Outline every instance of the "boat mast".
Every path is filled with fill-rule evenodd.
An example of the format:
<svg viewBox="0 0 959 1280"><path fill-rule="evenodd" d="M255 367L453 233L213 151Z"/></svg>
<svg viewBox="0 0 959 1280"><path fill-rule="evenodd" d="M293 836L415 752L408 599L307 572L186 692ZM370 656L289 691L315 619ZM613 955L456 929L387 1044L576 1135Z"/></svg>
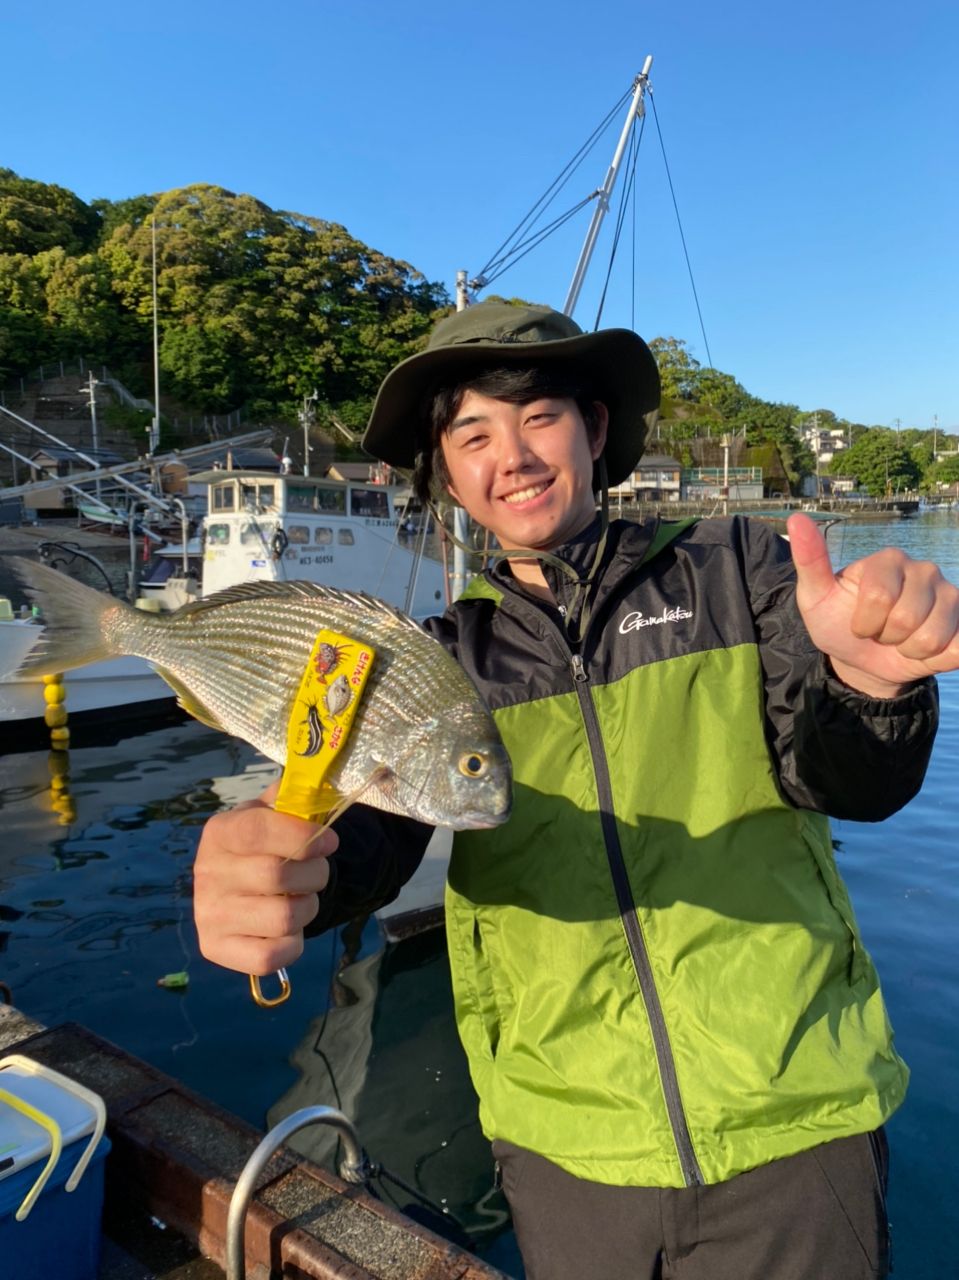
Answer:
<svg viewBox="0 0 959 1280"><path fill-rule="evenodd" d="M649 55L634 83L634 90L626 120L613 158L603 183L597 192L597 204L592 217L562 312L569 317L573 315L604 217L608 211L610 199L616 180L619 168L634 121L644 115L644 98L653 57Z"/></svg>
<svg viewBox="0 0 959 1280"><path fill-rule="evenodd" d="M469 519L465 509L458 505L454 508L453 519L454 527L453 566L450 578L450 599L456 601L468 584L467 554L464 548L469 535ZM459 269L456 276L456 311L461 312L470 305L468 286L468 271Z"/></svg>
<svg viewBox="0 0 959 1280"><path fill-rule="evenodd" d="M648 55L641 71L634 82L633 93L625 122L612 160L603 183L596 193L597 202L562 312L571 317L576 306L603 220L609 208L610 198L634 121L644 115L644 98L653 57ZM451 599L456 600L467 584L466 552L460 544L465 543L468 535L468 516L462 508L456 507L454 513L454 535L453 571L451 575ZM456 278L456 311L464 311L470 304L468 271L458 270ZM486 283L480 278L474 284Z"/></svg>

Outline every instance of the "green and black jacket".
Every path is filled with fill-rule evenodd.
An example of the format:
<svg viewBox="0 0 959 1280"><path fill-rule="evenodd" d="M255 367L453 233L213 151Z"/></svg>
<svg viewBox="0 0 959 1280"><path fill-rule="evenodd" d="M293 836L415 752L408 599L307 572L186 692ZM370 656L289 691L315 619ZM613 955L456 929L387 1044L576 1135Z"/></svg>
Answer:
<svg viewBox="0 0 959 1280"><path fill-rule="evenodd" d="M504 565L483 575L431 630L464 666L489 705L514 765L514 812L495 830L457 834L449 874L447 926L458 1025L479 1097L484 1132L540 1153L579 1177L611 1184L657 1186L711 1183L825 1141L877 1128L903 1099L908 1073L895 1051L877 979L833 858L827 815L877 821L904 805L920 787L938 719L935 683L923 681L893 701L870 700L831 677L798 617L788 545L760 523L736 519L671 525L612 523L582 641L572 643L579 621L566 615L573 589L565 575L546 567L558 608L524 596ZM429 829L367 810L345 819L318 928L394 897L425 844ZM596 527L558 553L585 577L596 547Z"/></svg>

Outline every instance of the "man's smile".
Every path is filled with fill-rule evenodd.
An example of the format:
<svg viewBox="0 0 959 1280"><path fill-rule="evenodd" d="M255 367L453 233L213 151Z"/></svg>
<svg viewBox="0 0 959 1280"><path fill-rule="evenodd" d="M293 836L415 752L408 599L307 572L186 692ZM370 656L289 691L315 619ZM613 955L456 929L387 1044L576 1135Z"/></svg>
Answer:
<svg viewBox="0 0 959 1280"><path fill-rule="evenodd" d="M501 496L501 500L509 504L517 504L529 501L541 495L552 485L553 480L547 480Z"/></svg>

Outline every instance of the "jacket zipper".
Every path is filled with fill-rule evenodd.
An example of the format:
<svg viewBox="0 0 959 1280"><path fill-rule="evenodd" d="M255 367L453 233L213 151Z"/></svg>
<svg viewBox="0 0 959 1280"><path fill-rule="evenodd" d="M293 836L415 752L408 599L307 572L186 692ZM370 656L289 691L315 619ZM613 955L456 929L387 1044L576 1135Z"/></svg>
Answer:
<svg viewBox="0 0 959 1280"><path fill-rule="evenodd" d="M622 923L634 968L648 1017L669 1119L681 1169L686 1185L703 1185L704 1181L693 1146L682 1102L668 1033L644 937L639 922L627 873L614 814L612 791L604 745L589 686L589 677L580 653L571 652L570 664L584 721L597 787L604 841Z"/></svg>

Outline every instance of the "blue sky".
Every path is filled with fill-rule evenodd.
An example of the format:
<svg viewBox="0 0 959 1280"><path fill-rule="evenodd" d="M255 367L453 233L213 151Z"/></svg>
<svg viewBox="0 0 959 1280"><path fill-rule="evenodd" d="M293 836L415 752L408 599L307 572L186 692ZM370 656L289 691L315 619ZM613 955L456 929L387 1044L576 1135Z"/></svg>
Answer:
<svg viewBox="0 0 959 1280"><path fill-rule="evenodd" d="M0 128L0 166L72 189L85 199L116 198L204 181L255 195L270 205L342 223L358 238L452 288L458 267L476 273L627 88L648 54L654 55L651 81L713 362L763 398L827 408L854 421L959 430L959 274L956 245L959 168L955 68L959 51L959 7L951 0L914 0L913 4L687 0L681 5L572 0L487 0L483 5L434 0L252 3L247 0L172 0L149 6L106 0L86 8L56 0L30 5L13 0L0 20L5 101ZM626 231L601 322L683 339L708 364L651 114L639 156L635 274L631 230ZM589 212L498 281L493 290L562 306ZM562 209L601 183L622 121L618 118L555 208ZM609 253L610 217L575 318L591 328Z"/></svg>

